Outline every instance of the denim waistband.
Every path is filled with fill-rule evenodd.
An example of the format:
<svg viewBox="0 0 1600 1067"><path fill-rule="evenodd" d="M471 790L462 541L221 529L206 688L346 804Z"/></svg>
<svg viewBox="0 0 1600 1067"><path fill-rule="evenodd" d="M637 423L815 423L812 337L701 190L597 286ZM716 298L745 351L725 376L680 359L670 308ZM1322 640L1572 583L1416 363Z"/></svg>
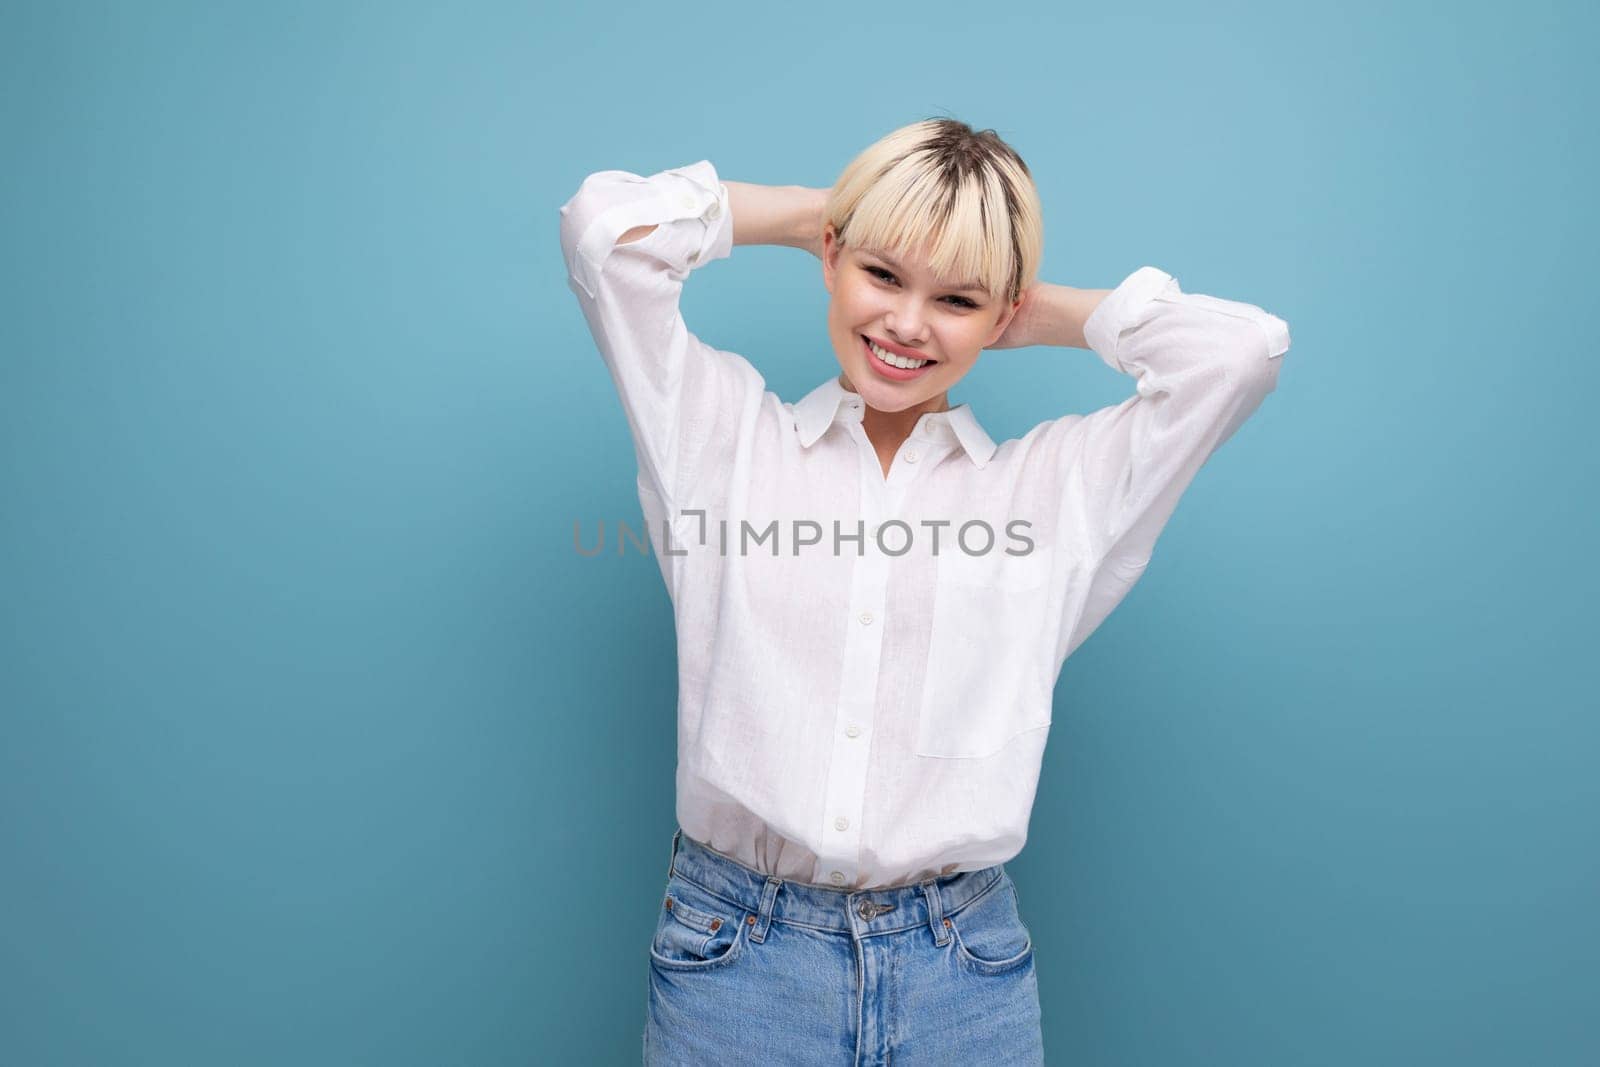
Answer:
<svg viewBox="0 0 1600 1067"><path fill-rule="evenodd" d="M930 926L938 944L944 944L950 933L943 920L1003 883L1006 876L1003 864L932 878L912 884L886 888L853 890L782 879L759 872L685 835L680 828L674 834L668 877L682 876L706 891L746 911L752 939L761 942L771 921L776 921L862 936L887 933L920 925Z"/></svg>

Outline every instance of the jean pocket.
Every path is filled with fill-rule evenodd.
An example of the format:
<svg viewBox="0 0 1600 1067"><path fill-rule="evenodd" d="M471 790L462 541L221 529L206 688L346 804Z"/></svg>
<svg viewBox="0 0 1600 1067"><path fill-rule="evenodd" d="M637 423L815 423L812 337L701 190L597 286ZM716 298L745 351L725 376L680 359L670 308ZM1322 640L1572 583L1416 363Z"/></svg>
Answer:
<svg viewBox="0 0 1600 1067"><path fill-rule="evenodd" d="M723 901L676 873L669 877L650 948L650 956L655 966L672 970L695 970L716 968L734 962L743 950L745 924L742 909Z"/></svg>
<svg viewBox="0 0 1600 1067"><path fill-rule="evenodd" d="M950 917L957 955L969 969L984 975L1004 974L1025 966L1033 956L1031 936L1021 919L1016 891L1009 877L1003 874L991 889Z"/></svg>
<svg viewBox="0 0 1600 1067"><path fill-rule="evenodd" d="M1000 551L970 556L958 549L939 556L928 658L917 725L916 755L933 757L972 758L994 755L1020 734L1050 725L1052 711L1051 654L1057 629L1048 615L1051 602L1054 550L1042 544L1025 556L1009 556Z"/></svg>

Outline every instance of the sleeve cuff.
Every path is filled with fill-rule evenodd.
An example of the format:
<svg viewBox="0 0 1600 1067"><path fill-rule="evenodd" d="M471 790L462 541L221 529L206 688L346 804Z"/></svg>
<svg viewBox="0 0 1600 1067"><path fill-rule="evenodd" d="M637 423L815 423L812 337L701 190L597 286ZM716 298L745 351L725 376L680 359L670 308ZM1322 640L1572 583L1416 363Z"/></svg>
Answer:
<svg viewBox="0 0 1600 1067"><path fill-rule="evenodd" d="M1153 266L1143 266L1129 275L1101 301L1084 325L1085 342L1110 366L1121 373L1129 373L1116 356L1121 334L1137 321L1138 312L1155 296L1176 283L1169 274Z"/></svg>
<svg viewBox="0 0 1600 1067"><path fill-rule="evenodd" d="M655 177L674 182L667 190L675 208L672 219L698 217L705 223L698 246L691 250L687 258L687 265L693 267L731 255L733 231L727 189L720 181L713 165L706 159L686 166L665 171Z"/></svg>
<svg viewBox="0 0 1600 1067"><path fill-rule="evenodd" d="M601 211L581 235L571 267L572 279L593 299L602 265L620 235L638 226L698 218L705 224L697 231L695 245L687 250L682 267L691 268L732 253L732 227L727 202L727 192L709 161L703 160L686 166L662 171L647 178L621 174L630 185L649 185L651 193L634 197Z"/></svg>

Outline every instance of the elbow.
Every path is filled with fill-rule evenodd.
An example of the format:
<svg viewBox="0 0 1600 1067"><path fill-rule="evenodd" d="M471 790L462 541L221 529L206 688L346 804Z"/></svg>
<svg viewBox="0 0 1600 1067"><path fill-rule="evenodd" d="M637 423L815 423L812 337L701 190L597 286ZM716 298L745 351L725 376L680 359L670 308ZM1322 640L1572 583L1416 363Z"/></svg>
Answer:
<svg viewBox="0 0 1600 1067"><path fill-rule="evenodd" d="M1229 365L1229 375L1241 391L1259 399L1272 392L1276 386L1283 355L1289 347L1287 324L1276 317L1260 311L1240 321L1227 348L1232 355Z"/></svg>
<svg viewBox="0 0 1600 1067"><path fill-rule="evenodd" d="M602 176L598 173L587 176L575 192L559 208L561 244L564 256L570 266L582 236L598 212L598 203L596 179Z"/></svg>
<svg viewBox="0 0 1600 1067"><path fill-rule="evenodd" d="M589 295L593 296L594 275L598 272L598 261L611 251L609 240L602 249L590 238L595 226L610 210L641 195L629 187L648 183L646 179L630 172L618 170L596 171L585 177L576 191L560 208L560 238L564 259L569 273Z"/></svg>
<svg viewBox="0 0 1600 1067"><path fill-rule="evenodd" d="M1265 358L1269 360L1276 360L1288 351L1291 341L1290 334L1287 322L1281 318L1258 309L1254 318L1262 336L1266 347Z"/></svg>
<svg viewBox="0 0 1600 1067"><path fill-rule="evenodd" d="M563 258L569 278L591 299L595 294L595 276L599 270L597 264L588 261L592 253L585 250L583 244L585 238L616 196L608 191L614 175L621 172L603 171L588 175L573 194L559 209L559 233Z"/></svg>
<svg viewBox="0 0 1600 1067"><path fill-rule="evenodd" d="M590 224L617 198L613 190L625 180L642 181L639 177L624 171L605 170L592 173L584 178L577 189L560 208L560 234L563 249L570 261L571 255Z"/></svg>

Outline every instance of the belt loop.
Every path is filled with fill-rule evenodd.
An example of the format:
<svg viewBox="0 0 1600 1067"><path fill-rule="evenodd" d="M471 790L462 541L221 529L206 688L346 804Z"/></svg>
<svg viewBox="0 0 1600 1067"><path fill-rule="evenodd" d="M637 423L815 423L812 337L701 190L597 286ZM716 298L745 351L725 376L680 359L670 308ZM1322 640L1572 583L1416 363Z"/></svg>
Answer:
<svg viewBox="0 0 1600 1067"><path fill-rule="evenodd" d="M667 875L669 881L674 874L675 860L681 835L681 828L677 828L673 835L671 845L671 851L669 857L669 866Z"/></svg>
<svg viewBox="0 0 1600 1067"><path fill-rule="evenodd" d="M922 882L922 887L928 903L930 926L934 934L935 944L942 947L950 941L950 933L944 922L942 898L935 878Z"/></svg>
<svg viewBox="0 0 1600 1067"><path fill-rule="evenodd" d="M771 921L776 896L782 884L781 879L769 875L764 886L758 913L750 931L750 940L759 943L763 942Z"/></svg>

